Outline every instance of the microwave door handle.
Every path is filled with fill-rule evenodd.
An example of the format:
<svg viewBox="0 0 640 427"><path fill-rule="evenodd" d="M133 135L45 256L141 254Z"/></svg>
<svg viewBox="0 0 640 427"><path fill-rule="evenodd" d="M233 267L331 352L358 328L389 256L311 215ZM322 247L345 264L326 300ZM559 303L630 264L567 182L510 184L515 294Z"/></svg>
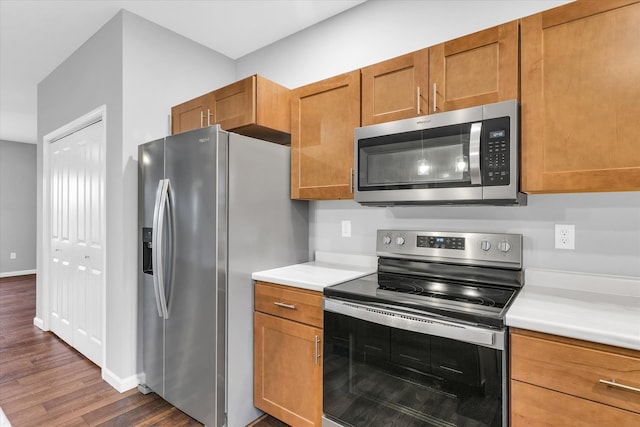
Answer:
<svg viewBox="0 0 640 427"><path fill-rule="evenodd" d="M471 185L481 184L480 155L480 142L482 122L479 122L471 124L469 148L469 166Z"/></svg>

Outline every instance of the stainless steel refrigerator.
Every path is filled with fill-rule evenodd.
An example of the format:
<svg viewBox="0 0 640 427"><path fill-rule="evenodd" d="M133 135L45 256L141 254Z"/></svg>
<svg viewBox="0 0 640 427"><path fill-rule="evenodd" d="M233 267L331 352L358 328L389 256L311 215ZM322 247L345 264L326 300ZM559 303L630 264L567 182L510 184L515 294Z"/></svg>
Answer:
<svg viewBox="0 0 640 427"><path fill-rule="evenodd" d="M140 390L155 392L179 409L208 426L245 426L261 414L253 405L253 293L252 272L307 261L309 256L308 241L308 207L306 201L290 201L290 148L222 131L218 125L170 136L139 146L139 199L140 271L139 288L141 369L144 380Z"/></svg>

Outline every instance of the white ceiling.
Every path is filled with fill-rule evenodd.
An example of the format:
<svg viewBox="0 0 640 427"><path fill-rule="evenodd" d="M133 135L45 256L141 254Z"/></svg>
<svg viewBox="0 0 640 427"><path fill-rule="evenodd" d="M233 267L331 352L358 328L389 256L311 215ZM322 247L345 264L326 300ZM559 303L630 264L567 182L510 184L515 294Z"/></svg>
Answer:
<svg viewBox="0 0 640 427"><path fill-rule="evenodd" d="M42 80L105 24L121 9L125 9L206 46L231 58L236 59L364 2L365 0L123 0L0 0L0 139L22 142L35 143L37 139L36 117L37 99L37 84Z"/></svg>

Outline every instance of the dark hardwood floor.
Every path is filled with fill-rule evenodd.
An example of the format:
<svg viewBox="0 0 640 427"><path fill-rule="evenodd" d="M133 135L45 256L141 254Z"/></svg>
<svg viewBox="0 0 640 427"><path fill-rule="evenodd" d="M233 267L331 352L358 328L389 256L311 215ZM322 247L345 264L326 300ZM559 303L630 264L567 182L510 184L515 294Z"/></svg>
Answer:
<svg viewBox="0 0 640 427"><path fill-rule="evenodd" d="M120 427L139 426L202 426L202 424L183 413L153 393L145 395L134 389L121 394L102 380L99 368L50 332L43 332L32 324L35 313L35 275L0 278L0 405L13 427L60 426L116 426ZM270 417L266 417L251 426L258 427L282 427L286 425Z"/></svg>

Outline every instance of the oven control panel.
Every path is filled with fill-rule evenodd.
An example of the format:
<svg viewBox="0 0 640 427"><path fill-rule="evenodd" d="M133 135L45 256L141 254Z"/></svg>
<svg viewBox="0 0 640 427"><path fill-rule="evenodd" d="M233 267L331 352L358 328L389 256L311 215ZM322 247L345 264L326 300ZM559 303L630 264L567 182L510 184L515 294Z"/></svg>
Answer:
<svg viewBox="0 0 640 427"><path fill-rule="evenodd" d="M522 235L518 234L455 232L442 232L407 230L377 230L377 255L388 257L431 260L464 264L498 266L513 268L522 268Z"/></svg>
<svg viewBox="0 0 640 427"><path fill-rule="evenodd" d="M416 239L416 246L424 248L437 248L444 249L465 250L465 237L454 237L441 235L432 236L428 236L418 235Z"/></svg>

